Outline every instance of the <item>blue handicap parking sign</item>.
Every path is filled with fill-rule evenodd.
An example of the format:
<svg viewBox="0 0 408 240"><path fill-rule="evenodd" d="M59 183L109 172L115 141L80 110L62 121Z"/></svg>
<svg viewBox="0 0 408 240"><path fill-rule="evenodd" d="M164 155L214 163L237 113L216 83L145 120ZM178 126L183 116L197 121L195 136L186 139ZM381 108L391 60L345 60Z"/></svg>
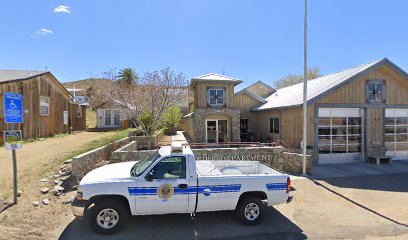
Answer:
<svg viewBox="0 0 408 240"><path fill-rule="evenodd" d="M4 92L4 114L5 122L8 123L23 123L24 118L23 117L23 95L21 94L14 93L8 92Z"/></svg>

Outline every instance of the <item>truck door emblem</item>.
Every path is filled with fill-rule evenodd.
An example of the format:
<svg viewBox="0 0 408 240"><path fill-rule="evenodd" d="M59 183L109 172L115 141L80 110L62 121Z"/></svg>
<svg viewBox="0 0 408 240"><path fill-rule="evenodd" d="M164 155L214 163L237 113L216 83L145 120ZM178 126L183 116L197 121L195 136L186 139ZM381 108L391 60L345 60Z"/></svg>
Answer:
<svg viewBox="0 0 408 240"><path fill-rule="evenodd" d="M211 190L208 188L204 189L203 192L204 196L210 196L211 194Z"/></svg>
<svg viewBox="0 0 408 240"><path fill-rule="evenodd" d="M158 189L157 192L160 198L161 198L165 201L166 201L173 196L174 192L174 187L173 189L172 185L166 183L166 184L161 185Z"/></svg>

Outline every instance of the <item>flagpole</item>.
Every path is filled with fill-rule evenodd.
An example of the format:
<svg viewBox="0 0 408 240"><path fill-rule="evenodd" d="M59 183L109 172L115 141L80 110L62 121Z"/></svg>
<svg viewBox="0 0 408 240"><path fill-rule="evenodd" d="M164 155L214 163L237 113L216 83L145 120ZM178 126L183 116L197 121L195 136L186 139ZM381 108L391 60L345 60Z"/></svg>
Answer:
<svg viewBox="0 0 408 240"><path fill-rule="evenodd" d="M304 76L303 97L303 147L303 175L307 175L306 170L306 164L307 158L306 159L307 150L306 152L307 144L307 82L308 78L307 73L307 0L305 0L304 3Z"/></svg>

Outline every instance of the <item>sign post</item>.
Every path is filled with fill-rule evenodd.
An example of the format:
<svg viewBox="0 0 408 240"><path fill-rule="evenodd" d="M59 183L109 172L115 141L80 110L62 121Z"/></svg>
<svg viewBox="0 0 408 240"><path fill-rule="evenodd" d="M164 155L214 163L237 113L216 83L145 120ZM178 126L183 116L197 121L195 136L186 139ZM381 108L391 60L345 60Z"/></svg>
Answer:
<svg viewBox="0 0 408 240"><path fill-rule="evenodd" d="M12 129L14 129L13 124L18 123L23 123L24 119L23 114L23 95L17 93L5 92L3 93L4 97L4 118L6 123L12 123ZM10 131L4 131L4 143L6 149L12 150L13 172L13 203L17 205L17 170L16 149L22 148L22 135L21 130L12 130Z"/></svg>

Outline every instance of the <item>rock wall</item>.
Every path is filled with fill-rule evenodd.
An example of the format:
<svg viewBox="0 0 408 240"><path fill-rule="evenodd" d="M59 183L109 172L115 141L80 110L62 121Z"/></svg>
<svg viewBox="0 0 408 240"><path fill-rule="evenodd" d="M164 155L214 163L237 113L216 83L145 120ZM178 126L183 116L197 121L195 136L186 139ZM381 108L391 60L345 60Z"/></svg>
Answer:
<svg viewBox="0 0 408 240"><path fill-rule="evenodd" d="M128 137L117 141L112 142L112 143L96 149L90 151L77 156L72 158L72 175L78 182L87 173L101 165L101 163L110 159L112 152L124 145L130 142L130 138Z"/></svg>
<svg viewBox="0 0 408 240"><path fill-rule="evenodd" d="M290 173L302 173L303 165L303 154L285 152L285 149L281 147L242 147L240 148L220 148L198 149L192 149L195 155L197 160L226 160L247 161L249 160L261 162L278 170ZM129 151L134 143L132 142L111 154L111 162L119 162L140 160L144 160L153 154L156 150ZM310 175L312 168L312 159L309 154L307 157L307 171Z"/></svg>

